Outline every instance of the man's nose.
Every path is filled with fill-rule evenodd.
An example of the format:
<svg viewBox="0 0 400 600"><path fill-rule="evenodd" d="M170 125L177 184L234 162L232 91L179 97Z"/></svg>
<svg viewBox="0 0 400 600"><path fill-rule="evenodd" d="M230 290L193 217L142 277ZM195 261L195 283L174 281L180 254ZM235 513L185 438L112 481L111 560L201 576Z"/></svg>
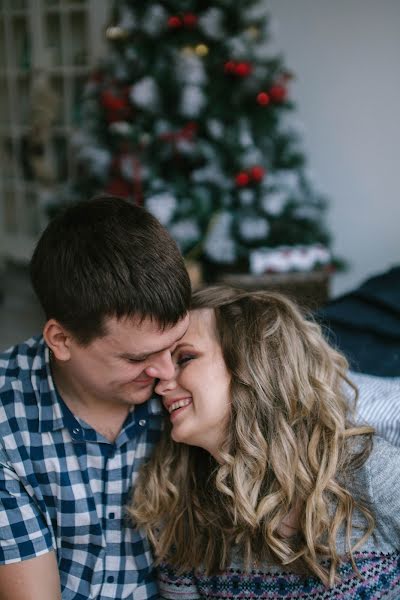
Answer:
<svg viewBox="0 0 400 600"><path fill-rule="evenodd" d="M176 386L176 382L175 375L174 377L167 379L160 379L155 387L155 392L160 395L162 396L173 390Z"/></svg>
<svg viewBox="0 0 400 600"><path fill-rule="evenodd" d="M171 353L168 349L155 355L154 356L150 365L144 369L148 376L158 379L164 380L168 380L174 377L175 373L175 367L172 360Z"/></svg>

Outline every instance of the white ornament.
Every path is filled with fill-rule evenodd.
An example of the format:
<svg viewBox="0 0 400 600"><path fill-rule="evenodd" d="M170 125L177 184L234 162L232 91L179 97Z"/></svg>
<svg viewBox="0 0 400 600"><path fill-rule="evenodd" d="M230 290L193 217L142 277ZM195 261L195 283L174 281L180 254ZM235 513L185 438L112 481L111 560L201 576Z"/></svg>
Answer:
<svg viewBox="0 0 400 600"><path fill-rule="evenodd" d="M264 61L278 54L278 49L274 43L270 40L266 41L255 44L253 48L253 53L255 61Z"/></svg>
<svg viewBox="0 0 400 600"><path fill-rule="evenodd" d="M84 146L77 153L78 162L82 161L88 165L88 167L93 174L100 179L103 179L108 173L111 162L111 153L107 149L93 146Z"/></svg>
<svg viewBox="0 0 400 600"><path fill-rule="evenodd" d="M301 219L313 221L318 219L320 214L320 210L316 207L312 205L299 205L294 209L293 214L296 218Z"/></svg>
<svg viewBox="0 0 400 600"><path fill-rule="evenodd" d="M126 121L117 121L110 124L108 128L110 132L111 133L123 136L129 136L132 132L132 125Z"/></svg>
<svg viewBox="0 0 400 600"><path fill-rule="evenodd" d="M242 147L246 148L250 146L254 146L254 141L252 136L250 132L251 131L249 122L247 118L241 118L239 124L239 142Z"/></svg>
<svg viewBox="0 0 400 600"><path fill-rule="evenodd" d="M194 170L191 175L191 180L196 183L209 183L219 185L223 179L223 175L219 168L216 165L210 164L202 168Z"/></svg>
<svg viewBox="0 0 400 600"><path fill-rule="evenodd" d="M228 54L232 59L239 60L243 60L247 58L248 52L248 46L245 42L241 37L232 37L226 43Z"/></svg>
<svg viewBox="0 0 400 600"><path fill-rule="evenodd" d="M127 6L123 6L120 11L120 16L118 24L119 27L126 31L131 31L135 29L137 25L137 21L134 14L132 10L130 10Z"/></svg>
<svg viewBox="0 0 400 600"><path fill-rule="evenodd" d="M269 13L269 8L264 0L263 0L256 3L252 6L246 9L243 14L243 18L246 22L250 23L261 20L267 17Z"/></svg>
<svg viewBox="0 0 400 600"><path fill-rule="evenodd" d="M206 123L206 126L209 133L211 137L215 140L219 140L223 138L224 132L224 127L221 121L217 119L208 119Z"/></svg>
<svg viewBox="0 0 400 600"><path fill-rule="evenodd" d="M181 248L188 244L192 244L198 240L201 234L198 226L193 219L187 218L189 219L183 219L174 223L169 229L172 236L174 238Z"/></svg>
<svg viewBox="0 0 400 600"><path fill-rule="evenodd" d="M204 241L204 250L210 259L220 263L231 264L235 262L236 258L236 254L235 245L231 237L231 226L233 218L231 214L225 211L216 215L210 225Z"/></svg>
<svg viewBox="0 0 400 600"><path fill-rule="evenodd" d="M165 227L169 223L176 208L177 203L175 197L171 193L167 192L163 192L149 197L145 200L145 206Z"/></svg>
<svg viewBox="0 0 400 600"><path fill-rule="evenodd" d="M240 220L239 227L239 231L242 238L247 241L252 241L264 239L267 237L270 229L268 222L264 219L260 217L250 217L245 217Z"/></svg>
<svg viewBox="0 0 400 600"><path fill-rule="evenodd" d="M276 178L276 183L280 186L284 187L291 191L295 191L298 189L298 185L299 181L297 172L287 169L281 170L277 172L275 176Z"/></svg>
<svg viewBox="0 0 400 600"><path fill-rule="evenodd" d="M183 89L182 93L181 100L180 108L183 115L188 118L197 118L205 104L206 99L202 90L198 86L194 85L186 85Z"/></svg>
<svg viewBox="0 0 400 600"><path fill-rule="evenodd" d="M176 64L176 72L178 81L183 84L190 84L201 85L205 83L206 79L206 75L203 62L196 54L180 54L177 55Z"/></svg>
<svg viewBox="0 0 400 600"><path fill-rule="evenodd" d="M147 76L135 83L131 88L129 95L132 102L137 106L145 110L152 112L157 111L159 104L159 94L158 87L153 77Z"/></svg>
<svg viewBox="0 0 400 600"><path fill-rule="evenodd" d="M279 216L282 212L287 202L287 194L281 191L273 191L265 193L267 194L262 198L261 203L263 210L267 213L272 216Z"/></svg>
<svg viewBox="0 0 400 600"><path fill-rule="evenodd" d="M216 8L209 8L206 12L201 15L198 21L199 29L210 38L214 39L218 39L222 37L223 33L222 23L223 17L222 11Z"/></svg>
<svg viewBox="0 0 400 600"><path fill-rule="evenodd" d="M142 20L141 27L149 36L156 36L160 34L165 27L165 23L167 22L167 12L161 5L157 4L152 6L147 9L144 16Z"/></svg>
<svg viewBox="0 0 400 600"><path fill-rule="evenodd" d="M260 149L255 146L250 146L244 151L241 157L240 163L245 169L253 167L255 165L262 164L265 162L263 154Z"/></svg>
<svg viewBox="0 0 400 600"><path fill-rule="evenodd" d="M249 206L253 204L254 200L254 193L252 190L248 189L244 189L238 192L238 194L241 206Z"/></svg>

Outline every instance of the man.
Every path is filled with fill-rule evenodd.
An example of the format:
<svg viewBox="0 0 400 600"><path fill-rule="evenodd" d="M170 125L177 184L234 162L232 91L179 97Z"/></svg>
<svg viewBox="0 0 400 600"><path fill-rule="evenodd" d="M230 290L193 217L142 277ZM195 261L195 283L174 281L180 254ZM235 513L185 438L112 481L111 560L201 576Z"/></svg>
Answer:
<svg viewBox="0 0 400 600"><path fill-rule="evenodd" d="M188 326L187 308L190 300L190 282L177 246L157 220L144 210L117 198L105 197L71 206L50 223L40 239L31 260L32 283L46 315L43 335L13 348L0 358L0 600L21 600L154 599L158 596L153 574L151 555L147 541L124 520L124 505L141 463L145 460L158 437L161 425L160 407L154 398L150 399L156 378L171 378L174 369L170 354Z"/></svg>

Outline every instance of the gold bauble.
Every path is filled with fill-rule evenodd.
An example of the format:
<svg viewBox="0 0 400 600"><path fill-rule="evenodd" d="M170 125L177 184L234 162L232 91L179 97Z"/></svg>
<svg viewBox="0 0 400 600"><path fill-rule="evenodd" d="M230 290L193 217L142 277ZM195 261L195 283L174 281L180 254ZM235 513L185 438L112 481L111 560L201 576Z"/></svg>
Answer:
<svg viewBox="0 0 400 600"><path fill-rule="evenodd" d="M250 26L250 27L246 29L246 34L247 32L248 37L254 40L259 38L260 34L260 30L258 27L254 26Z"/></svg>
<svg viewBox="0 0 400 600"><path fill-rule="evenodd" d="M209 53L209 49L207 45L203 44L198 44L195 48L195 52L199 57L203 57L205 56Z"/></svg>
<svg viewBox="0 0 400 600"><path fill-rule="evenodd" d="M126 38L129 36L129 32L121 27L119 26L109 26L106 30L106 38L109 40L121 40Z"/></svg>

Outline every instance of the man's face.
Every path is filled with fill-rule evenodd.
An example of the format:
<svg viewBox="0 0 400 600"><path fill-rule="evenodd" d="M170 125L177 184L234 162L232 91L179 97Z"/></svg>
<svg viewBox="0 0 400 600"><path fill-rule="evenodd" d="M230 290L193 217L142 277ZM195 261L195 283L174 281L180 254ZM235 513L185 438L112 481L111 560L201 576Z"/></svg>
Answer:
<svg viewBox="0 0 400 600"><path fill-rule="evenodd" d="M162 330L158 323L146 317L143 321L133 318L108 318L105 323L106 327L106 335L95 339L87 346L81 346L75 340L70 338L70 358L64 366L64 372L79 398L100 402L104 405L124 405L129 406L143 403L149 399L152 393L156 379L173 377L174 368L170 355L180 338L185 334L189 321L188 314L173 327Z"/></svg>

